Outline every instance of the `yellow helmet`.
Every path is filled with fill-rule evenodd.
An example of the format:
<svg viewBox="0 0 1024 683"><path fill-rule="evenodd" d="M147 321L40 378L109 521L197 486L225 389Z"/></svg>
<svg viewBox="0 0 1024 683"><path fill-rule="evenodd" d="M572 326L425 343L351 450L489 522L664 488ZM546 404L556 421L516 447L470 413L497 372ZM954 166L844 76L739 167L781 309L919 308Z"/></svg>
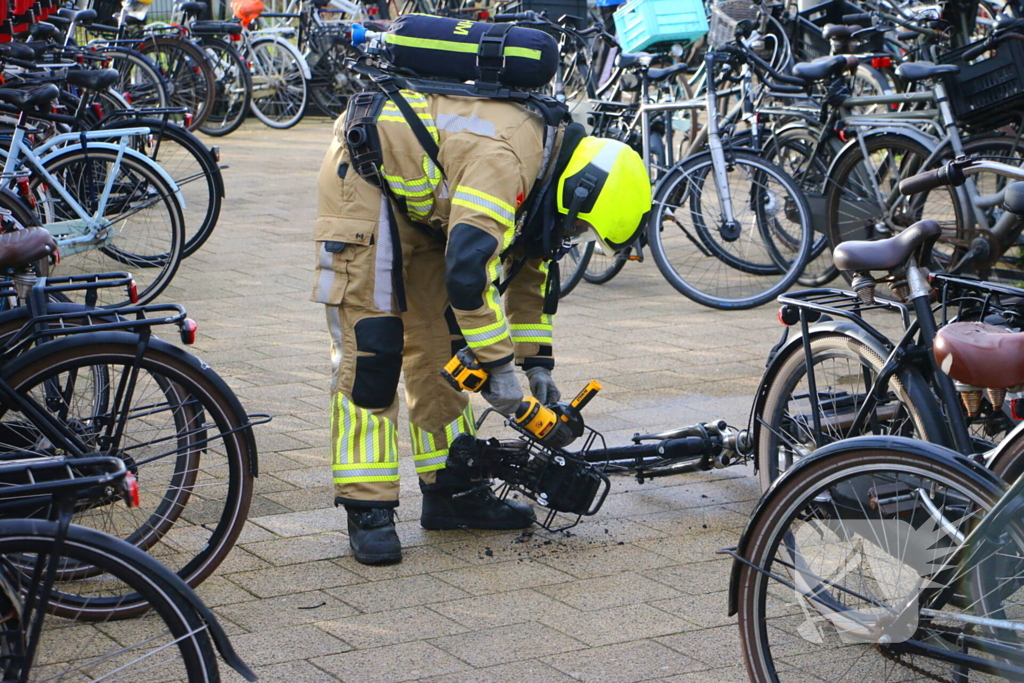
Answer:
<svg viewBox="0 0 1024 683"><path fill-rule="evenodd" d="M559 212L567 216L567 233L573 236L573 242L598 241L605 253L612 254L633 241L645 222L645 218L651 207L651 185L649 176L640 156L633 149L618 141L588 136L582 139L574 151L557 185L557 207ZM577 219L584 221L592 227L580 232L573 225Z"/></svg>

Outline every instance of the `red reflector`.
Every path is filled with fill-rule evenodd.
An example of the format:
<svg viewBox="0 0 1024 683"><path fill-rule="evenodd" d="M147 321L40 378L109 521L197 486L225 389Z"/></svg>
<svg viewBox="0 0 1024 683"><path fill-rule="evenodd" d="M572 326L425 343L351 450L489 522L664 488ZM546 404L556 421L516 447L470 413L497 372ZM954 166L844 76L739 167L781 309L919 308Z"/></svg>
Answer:
<svg viewBox="0 0 1024 683"><path fill-rule="evenodd" d="M482 20L486 20L490 18L490 15L488 11L484 10L479 13L479 19Z"/></svg>
<svg viewBox="0 0 1024 683"><path fill-rule="evenodd" d="M368 7L370 8L366 8L367 14L371 16L373 16L377 15L379 11L377 7Z"/></svg>
<svg viewBox="0 0 1024 683"><path fill-rule="evenodd" d="M840 130L839 132L838 130L838 135L841 141L846 142L850 139L850 137L845 130Z"/></svg>
<svg viewBox="0 0 1024 683"><path fill-rule="evenodd" d="M139 298L138 293L136 281L132 279L127 286L127 292L130 300L133 304L138 303Z"/></svg>
<svg viewBox="0 0 1024 683"><path fill-rule="evenodd" d="M139 489L136 477L131 471L127 471L125 479L125 501L129 507L140 507L140 500Z"/></svg>
<svg viewBox="0 0 1024 683"><path fill-rule="evenodd" d="M1013 418L1017 420L1024 420L1024 399L1020 398L1015 398L1010 401L1011 414Z"/></svg>
<svg viewBox="0 0 1024 683"><path fill-rule="evenodd" d="M98 103L93 103L92 107L94 112L98 119L103 119L103 110L102 106Z"/></svg>
<svg viewBox="0 0 1024 683"><path fill-rule="evenodd" d="M876 57L871 60L872 67L877 68L888 68L892 66L892 61L891 57Z"/></svg>
<svg viewBox="0 0 1024 683"><path fill-rule="evenodd" d="M189 129L192 125L194 118L193 113L186 113L184 117L185 127Z"/></svg>
<svg viewBox="0 0 1024 683"><path fill-rule="evenodd" d="M229 37L231 42L238 42L242 40L242 38L240 34L231 34Z"/></svg>
<svg viewBox="0 0 1024 683"><path fill-rule="evenodd" d="M180 335L182 343L188 345L194 344L197 330L197 325L195 321L187 317L180 325Z"/></svg>
<svg viewBox="0 0 1024 683"><path fill-rule="evenodd" d="M128 104L132 104L132 98L130 93L128 92L123 92L123 97Z"/></svg>
<svg viewBox="0 0 1024 683"><path fill-rule="evenodd" d="M214 157L215 161L219 163L221 159L220 149L219 146L212 146L210 149L211 155Z"/></svg>

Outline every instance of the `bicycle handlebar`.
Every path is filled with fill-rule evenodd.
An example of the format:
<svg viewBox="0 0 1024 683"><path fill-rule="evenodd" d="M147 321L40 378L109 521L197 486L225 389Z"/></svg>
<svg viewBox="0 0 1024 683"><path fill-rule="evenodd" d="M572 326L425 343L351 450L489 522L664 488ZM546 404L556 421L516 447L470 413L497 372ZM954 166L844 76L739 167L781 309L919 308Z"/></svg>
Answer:
<svg viewBox="0 0 1024 683"><path fill-rule="evenodd" d="M963 157L949 162L941 168L921 173L903 180L899 184L899 191L904 195L909 195L934 189L944 186L959 186L966 182L966 177L972 175L983 172L989 172L1004 177L1019 181L1024 179L1024 168L1004 163L971 157Z"/></svg>
<svg viewBox="0 0 1024 683"><path fill-rule="evenodd" d="M991 36L972 48L967 50L961 55L961 59L968 61L972 60L1000 43L1010 39L1024 42L1024 35L1012 31L1012 29L1003 29L1008 31L1001 34ZM1014 29L1019 28L1014 25Z"/></svg>

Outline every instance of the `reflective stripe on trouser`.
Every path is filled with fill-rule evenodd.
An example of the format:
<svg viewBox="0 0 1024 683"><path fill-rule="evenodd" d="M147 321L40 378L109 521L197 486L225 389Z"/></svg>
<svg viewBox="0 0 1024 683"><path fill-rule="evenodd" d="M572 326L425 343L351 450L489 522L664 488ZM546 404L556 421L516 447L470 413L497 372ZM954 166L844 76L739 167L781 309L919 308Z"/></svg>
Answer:
<svg viewBox="0 0 1024 683"><path fill-rule="evenodd" d="M332 411L332 462L333 480L335 484L347 484L398 481L397 433L394 421L386 416L378 415L357 406L342 394L334 394L334 403Z"/></svg>
<svg viewBox="0 0 1024 683"><path fill-rule="evenodd" d="M382 380L380 361L398 341L385 336L399 317L402 323L401 368L404 378L410 423L421 433L433 439L431 450L446 449L457 434L472 430L472 414L468 409L468 396L451 388L439 373L451 356L453 346L460 348L463 343L448 307L445 279L444 245L414 227L401 217L397 217L409 310L395 316L376 306L374 279L388 270L377 262L381 249L347 250L348 284L359 283L359 287L344 287L344 299L326 307L332 343L332 364L336 372L331 395L332 469L336 498L364 502L395 503L399 493L396 426L398 418L397 396L385 407L374 408L359 397L369 388L381 406L397 392L398 378ZM428 462L414 460L421 482L431 485L445 462L439 457ZM373 346L377 361L368 362L368 347ZM414 446L414 455L424 455L430 451ZM354 271L368 276L354 279ZM354 262L365 255L366 263ZM361 336L366 331L378 336Z"/></svg>
<svg viewBox="0 0 1024 683"><path fill-rule="evenodd" d="M436 430L432 432L421 429L411 422L409 426L416 469L418 473L432 472L444 468L450 444L461 434L468 434L475 435L475 426L472 408L468 403L462 414L440 430Z"/></svg>

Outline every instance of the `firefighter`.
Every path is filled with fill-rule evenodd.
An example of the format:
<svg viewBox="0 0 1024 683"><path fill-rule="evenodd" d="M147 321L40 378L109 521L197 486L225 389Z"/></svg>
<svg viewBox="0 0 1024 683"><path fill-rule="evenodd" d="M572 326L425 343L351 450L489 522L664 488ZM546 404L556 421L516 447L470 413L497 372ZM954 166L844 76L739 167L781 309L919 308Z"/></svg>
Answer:
<svg viewBox="0 0 1024 683"><path fill-rule="evenodd" d="M380 96L352 102L337 123L319 174L318 216L315 227L317 263L312 300L324 304L332 344L331 449L335 504L346 508L350 543L357 560L368 565L400 561L401 549L393 520L399 497L397 385L404 374L413 459L423 496L420 522L425 529L510 529L528 527L535 519L532 507L521 502L497 500L487 483L457 480L444 471L448 447L457 435L474 432L474 418L467 395L452 388L439 373L455 352L467 346L490 375L482 395L499 412L510 416L523 398L514 366L526 373L531 393L546 404L558 400L559 391L553 380L552 305L558 295L545 257L524 258L514 242L520 212L539 179L552 172L552 202L534 204L558 210L557 225L566 224L563 239L599 240L608 254L633 240L651 203L650 179L638 154L619 142L583 136L576 125L561 129L559 150L545 161L544 127L538 114L510 101L419 94L403 89L402 95L436 146L433 159L395 101ZM366 153L377 154L372 174L361 165ZM502 302L499 283L513 273ZM353 121L360 121L362 133L352 134Z"/></svg>

